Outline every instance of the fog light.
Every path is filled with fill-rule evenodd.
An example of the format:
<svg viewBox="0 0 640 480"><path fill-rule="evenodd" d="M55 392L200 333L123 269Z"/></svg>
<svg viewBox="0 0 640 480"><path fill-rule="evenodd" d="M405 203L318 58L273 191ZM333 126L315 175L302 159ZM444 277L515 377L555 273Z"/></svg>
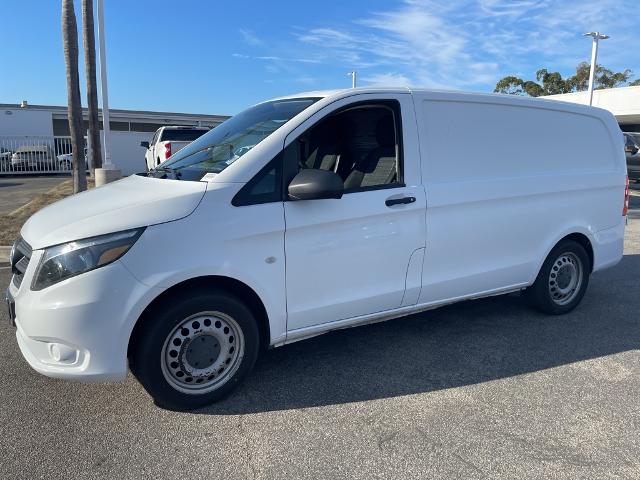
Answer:
<svg viewBox="0 0 640 480"><path fill-rule="evenodd" d="M49 343L49 353L51 358L56 362L67 363L71 363L75 361L76 355L76 350L64 345L56 343Z"/></svg>

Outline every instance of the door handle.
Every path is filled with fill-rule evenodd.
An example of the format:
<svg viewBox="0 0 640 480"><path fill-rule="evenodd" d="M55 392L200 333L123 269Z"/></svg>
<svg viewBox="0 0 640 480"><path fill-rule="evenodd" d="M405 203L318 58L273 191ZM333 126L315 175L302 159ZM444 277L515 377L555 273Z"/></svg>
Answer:
<svg viewBox="0 0 640 480"><path fill-rule="evenodd" d="M406 197L394 198L390 198L385 201L385 205L389 207L394 205L403 204L410 204L415 202L417 198L410 196Z"/></svg>

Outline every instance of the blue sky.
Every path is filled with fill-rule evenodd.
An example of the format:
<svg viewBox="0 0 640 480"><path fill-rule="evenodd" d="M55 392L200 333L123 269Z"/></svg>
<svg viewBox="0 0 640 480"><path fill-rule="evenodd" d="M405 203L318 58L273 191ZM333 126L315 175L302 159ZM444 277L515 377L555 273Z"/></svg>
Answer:
<svg viewBox="0 0 640 480"><path fill-rule="evenodd" d="M302 91L351 86L347 71L357 69L361 85L406 85L490 92L498 79L508 74L532 78L540 66L570 75L578 62L589 59L591 42L580 35L588 30L600 30L613 37L601 44L599 62L612 69L630 68L640 75L640 3L636 0L356 0L350 1L206 0L105 0L105 9L110 107L122 108L224 114L233 114L254 103L272 97ZM2 41L0 45L0 102L66 105L65 75L60 26L60 0L2 0ZM80 21L79 1L75 10Z"/></svg>

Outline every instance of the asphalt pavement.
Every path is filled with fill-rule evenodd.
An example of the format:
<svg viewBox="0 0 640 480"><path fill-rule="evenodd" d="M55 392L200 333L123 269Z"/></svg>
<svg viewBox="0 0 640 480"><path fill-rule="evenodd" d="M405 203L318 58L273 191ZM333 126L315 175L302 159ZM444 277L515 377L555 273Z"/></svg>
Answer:
<svg viewBox="0 0 640 480"><path fill-rule="evenodd" d="M9 213L27 203L38 194L46 192L63 181L68 179L70 175L52 175L44 176L28 175L0 176L0 214L4 214Z"/></svg>
<svg viewBox="0 0 640 480"><path fill-rule="evenodd" d="M32 371L21 357L5 312L0 317L0 478L225 478L359 478L473 478L640 478L640 222L636 197L629 227L624 260L615 268L593 275L585 298L577 310L563 317L551 317L531 311L520 296L512 295L468 302L380 324L336 332L266 352L247 381L226 401L193 413L179 413L158 409L132 377L120 384L81 384L48 379ZM9 282L9 271L0 268L0 286Z"/></svg>

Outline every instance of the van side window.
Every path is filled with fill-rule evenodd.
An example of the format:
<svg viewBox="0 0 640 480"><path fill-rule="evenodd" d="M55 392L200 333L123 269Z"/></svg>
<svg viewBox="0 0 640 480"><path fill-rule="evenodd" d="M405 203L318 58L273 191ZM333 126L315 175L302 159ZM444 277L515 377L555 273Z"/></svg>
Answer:
<svg viewBox="0 0 640 480"><path fill-rule="evenodd" d="M293 170L293 176L302 169L317 169L335 171L343 180L346 193L402 185L401 168L401 142L400 107L397 101L377 101L357 104L332 114L309 129L288 147L296 150L295 155L285 154L287 159L294 155L297 160L298 168Z"/></svg>
<svg viewBox="0 0 640 480"><path fill-rule="evenodd" d="M232 201L232 205L237 206L244 206L282 201L282 162L283 155L282 151L248 182L234 197Z"/></svg>

